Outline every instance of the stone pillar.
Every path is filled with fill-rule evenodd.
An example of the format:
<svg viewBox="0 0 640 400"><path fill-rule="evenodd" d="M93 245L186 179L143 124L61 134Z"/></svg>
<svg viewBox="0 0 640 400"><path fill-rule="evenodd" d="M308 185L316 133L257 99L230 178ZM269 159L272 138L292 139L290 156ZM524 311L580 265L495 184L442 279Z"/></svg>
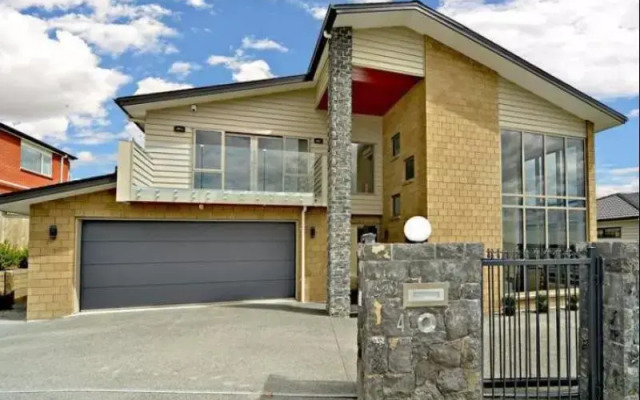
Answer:
<svg viewBox="0 0 640 400"><path fill-rule="evenodd" d="M598 255L604 257L603 342L604 400L626 400L637 399L639 394L639 287L639 242L619 242L597 244Z"/></svg>
<svg viewBox="0 0 640 400"><path fill-rule="evenodd" d="M328 97L329 136L328 153L328 254L327 281L327 310L330 316L341 317L348 317L350 312L350 263L351 241L351 158L352 92L352 30L348 27L332 29L328 56L329 68Z"/></svg>
<svg viewBox="0 0 640 400"><path fill-rule="evenodd" d="M482 396L482 353L481 290L483 245L479 244L367 244L360 247L359 280L362 302L358 317L358 378L359 400L394 399L451 399L480 400ZM411 283L448 284L447 304L411 307L404 303L404 286Z"/></svg>

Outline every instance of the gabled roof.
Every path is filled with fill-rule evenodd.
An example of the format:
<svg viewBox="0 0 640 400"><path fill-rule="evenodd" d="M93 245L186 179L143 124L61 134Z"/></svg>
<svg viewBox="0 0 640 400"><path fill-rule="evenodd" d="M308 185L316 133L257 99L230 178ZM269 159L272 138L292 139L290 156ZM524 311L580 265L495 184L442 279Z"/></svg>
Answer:
<svg viewBox="0 0 640 400"><path fill-rule="evenodd" d="M639 192L633 193L617 193L601 198L597 200L597 220L603 220L635 218L640 218Z"/></svg>
<svg viewBox="0 0 640 400"><path fill-rule="evenodd" d="M320 61L326 52L327 37L324 33L335 27L350 26L356 29L401 26L405 26L419 33L430 37L485 65L512 82L560 107L584 120L593 121L596 132L623 124L627 121L627 117L539 68L452 19L417 1L403 1L390 3L358 3L331 5L326 16L307 72L301 75L257 81L203 87L119 98L114 101L131 117L139 117L147 110L187 105L191 103L220 100L232 92L244 92L240 95L256 95L253 89L262 90L282 85L284 87L290 86L292 90L308 82L314 82L317 78Z"/></svg>
<svg viewBox="0 0 640 400"><path fill-rule="evenodd" d="M29 211L31 205L40 203L78 195L91 193L116 188L117 176L116 172L110 174L81 179L25 190L10 193L0 194L0 211L4 211L9 212L28 215Z"/></svg>
<svg viewBox="0 0 640 400"><path fill-rule="evenodd" d="M52 152L60 155L65 156L72 160L76 160L76 157L68 153L53 146L35 138L20 131L14 128L0 122L0 131L13 135L22 139L26 140L52 151Z"/></svg>

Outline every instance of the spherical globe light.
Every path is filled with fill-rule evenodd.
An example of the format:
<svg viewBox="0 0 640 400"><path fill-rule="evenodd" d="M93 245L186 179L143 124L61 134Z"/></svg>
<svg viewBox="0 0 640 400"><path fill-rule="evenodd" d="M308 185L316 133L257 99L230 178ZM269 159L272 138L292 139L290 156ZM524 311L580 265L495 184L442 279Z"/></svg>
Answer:
<svg viewBox="0 0 640 400"><path fill-rule="evenodd" d="M432 232L432 228L430 222L425 218L421 216L415 216L406 221L404 228L404 233L407 239L412 242L423 242L427 240L430 236Z"/></svg>

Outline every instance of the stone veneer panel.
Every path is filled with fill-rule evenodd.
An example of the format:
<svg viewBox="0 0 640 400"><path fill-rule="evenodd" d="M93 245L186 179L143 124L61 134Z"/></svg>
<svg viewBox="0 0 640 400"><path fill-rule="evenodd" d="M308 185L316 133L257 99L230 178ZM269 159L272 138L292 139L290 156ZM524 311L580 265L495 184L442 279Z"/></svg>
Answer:
<svg viewBox="0 0 640 400"><path fill-rule="evenodd" d="M627 400L638 399L639 393L639 329L640 325L639 314L639 243L618 241L610 243L596 243L598 254L604 258L603 340L604 400Z"/></svg>
<svg viewBox="0 0 640 400"><path fill-rule="evenodd" d="M352 98L352 30L349 26L332 29L329 50L328 112L329 116L328 155L328 252L327 281L327 310L330 316L348 317L350 312L351 221L351 176Z"/></svg>
<svg viewBox="0 0 640 400"><path fill-rule="evenodd" d="M482 387L481 260L484 250L481 244L368 244L360 247L360 285L362 292L362 302L358 318L358 360L359 398L364 400L397 399L482 399ZM403 283L445 282L449 282L448 305L439 307L403 308ZM425 333L418 329L418 320L422 314L431 314L435 323L433 332Z"/></svg>

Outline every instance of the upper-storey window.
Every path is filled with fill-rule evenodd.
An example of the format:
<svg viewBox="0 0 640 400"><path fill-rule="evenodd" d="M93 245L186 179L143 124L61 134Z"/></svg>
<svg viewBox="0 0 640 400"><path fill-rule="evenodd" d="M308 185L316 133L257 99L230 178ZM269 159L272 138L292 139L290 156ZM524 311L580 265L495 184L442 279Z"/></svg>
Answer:
<svg viewBox="0 0 640 400"><path fill-rule="evenodd" d="M261 136L228 132L197 131L195 138L194 188L236 191L297 192L309 192L311 184L309 143L307 139L285 137Z"/></svg>
<svg viewBox="0 0 640 400"><path fill-rule="evenodd" d="M30 144L22 140L21 145L21 168L28 171L43 175L48 177L52 177L52 153Z"/></svg>
<svg viewBox="0 0 640 400"><path fill-rule="evenodd" d="M570 245L586 241L586 193L584 139L556 136L509 130L503 130L502 136L503 247L507 249L538 248L565 248Z"/></svg>
<svg viewBox="0 0 640 400"><path fill-rule="evenodd" d="M352 167L352 194L369 194L374 193L374 144L351 143Z"/></svg>
<svg viewBox="0 0 640 400"><path fill-rule="evenodd" d="M401 148L400 137L400 133L396 133L391 139L392 156L395 157L400 155Z"/></svg>

